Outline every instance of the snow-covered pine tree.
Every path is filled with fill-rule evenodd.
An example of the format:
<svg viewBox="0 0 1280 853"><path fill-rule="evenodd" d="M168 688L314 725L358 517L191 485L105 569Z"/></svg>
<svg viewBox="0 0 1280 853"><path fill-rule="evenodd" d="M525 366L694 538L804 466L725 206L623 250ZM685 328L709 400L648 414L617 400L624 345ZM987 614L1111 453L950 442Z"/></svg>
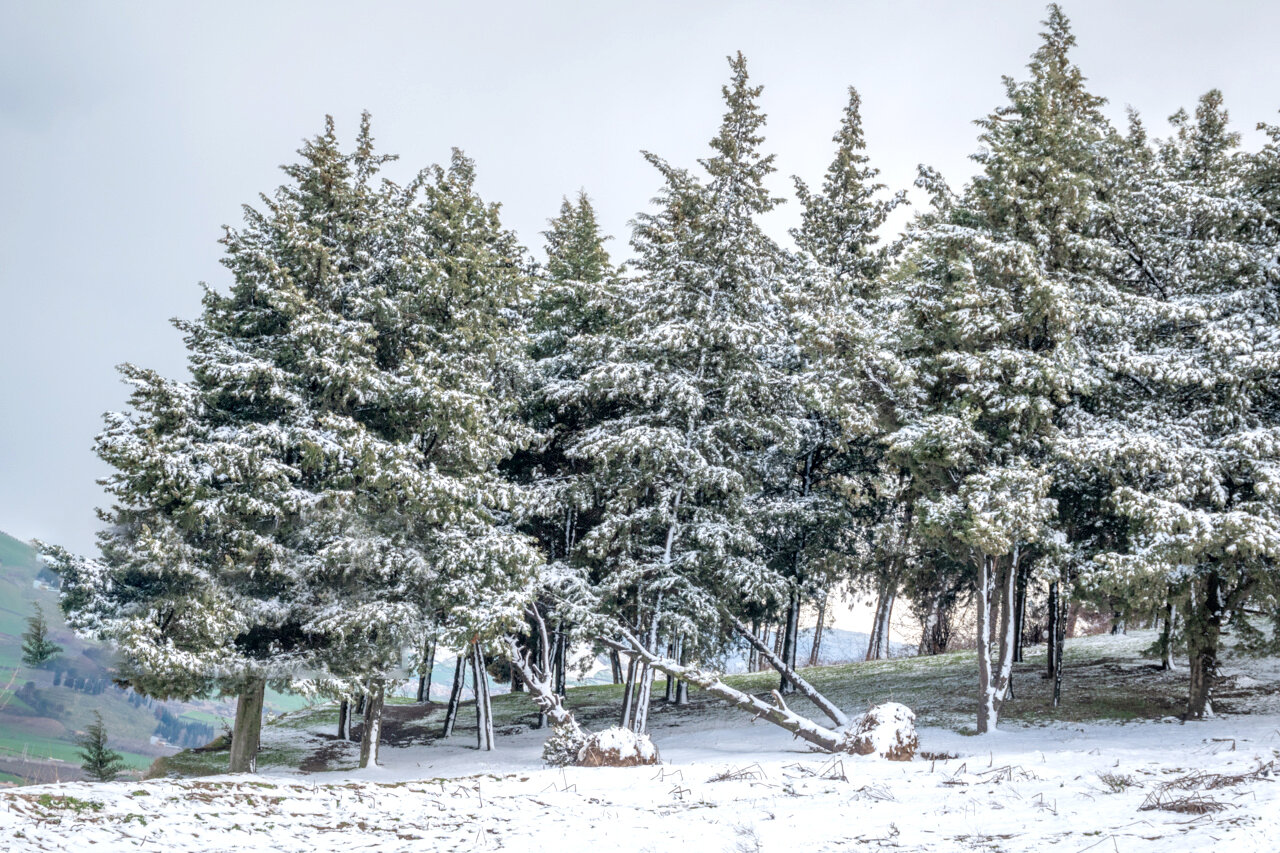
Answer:
<svg viewBox="0 0 1280 853"><path fill-rule="evenodd" d="M741 598L761 600L777 590L777 577L766 568L748 523L751 500L758 494L761 453L789 440L789 407L778 355L787 343L785 316L780 307L782 264L780 249L761 231L756 219L777 204L764 185L773 158L759 152L764 117L756 104L761 89L749 84L744 57L730 58L732 80L723 90L728 108L708 159L700 161L709 176L705 182L649 153L645 156L665 178L655 211L638 216L632 240L639 275L628 283L627 309L608 360L582 377L591 394L614 408L583 434L568 452L589 465L603 497L600 521L580 541L586 552L605 566L599 579L614 612L653 648L678 635L691 646L715 640L719 602L731 592ZM653 670L646 664L639 679L634 727L644 731Z"/></svg>
<svg viewBox="0 0 1280 853"><path fill-rule="evenodd" d="M1061 547L1048 471L1057 438L1057 419L1079 383L1074 335L1080 295L1109 259L1109 246L1097 238L1105 164L1099 150L1108 130L1099 110L1102 100L1090 94L1068 53L1075 40L1059 7L1051 5L1041 46L1032 57L1028 81L1005 80L1009 103L981 121L983 150L974 157L983 170L958 199L936 196L945 205L912 233L904 295L911 327L905 354L921 379L922 405L889 440L893 456L910 471L918 515L935 542L971 566L977 576L979 684L978 732L991 730L1009 690L1015 644L1016 586L1040 554Z"/></svg>
<svg viewBox="0 0 1280 853"><path fill-rule="evenodd" d="M776 447L763 504L765 546L776 555L775 570L789 581L783 619L783 661L795 668L802 590L817 599L819 622L834 580L832 572L854 552L855 532L866 526L853 516L866 513L867 505L854 506L854 499L871 491L864 483L881 472L876 434L883 430L894 383L904 375L892 357L890 325L873 321L880 303L879 278L887 261L877 233L893 209L904 201L902 193L887 199L866 154L858 94L853 87L835 137L836 150L819 192L813 192L798 178L794 179L803 210L801 225L791 233L801 251L787 277L787 301L796 348L787 365L793 380L793 434L798 442ZM791 692L793 685L783 678L782 692Z"/></svg>
<svg viewBox="0 0 1280 853"><path fill-rule="evenodd" d="M1130 522L1130 540L1102 558L1101 580L1166 603L1184 615L1190 670L1187 717L1197 719L1211 715L1211 694L1223 630L1252 593L1275 590L1280 539L1280 418L1280 295L1276 258L1280 238L1274 216L1257 192L1257 170L1267 151L1253 159L1239 152L1239 136L1229 130L1220 92L1211 91L1202 98L1193 117L1181 111L1172 118L1173 136L1144 154L1145 134L1134 132L1110 232L1121 258L1114 292L1097 315L1093 353L1101 376L1093 405L1076 419L1072 448L1078 459L1104 475L1116 507ZM1237 620L1238 630L1250 634L1247 620Z"/></svg>
<svg viewBox="0 0 1280 853"><path fill-rule="evenodd" d="M595 524L600 510L587 462L566 452L610 407L587 392L581 377L604 362L618 321L621 284L604 244L609 239L601 232L594 208L584 191L572 200L566 198L545 232L547 262L536 278L529 329L531 378L524 395L523 416L538 437L529 449L514 456L507 465L509 475L528 487L521 513L521 528L536 536L545 559L534 622L545 619L549 660L545 673L555 687L566 667L565 655L574 644L586 639L563 613L552 612L569 584L589 582L590 565L575 546L583 534ZM530 627L525 655L535 663L543 657L542 634Z"/></svg>
<svg viewBox="0 0 1280 853"><path fill-rule="evenodd" d="M476 659L477 674L483 676L483 648L522 616L531 569L539 560L532 545L510 522L517 491L499 475L498 465L527 440L517 416L516 383L523 372L524 332L518 309L526 286L526 271L515 236L501 227L497 205L487 204L476 194L474 163L456 150L448 168L431 167L403 190L388 185L381 215L365 232L350 232L351 244L331 258L335 284L315 301L316 327L336 337L315 341L316 363L331 376L320 383L347 390L328 397L320 421L331 430L341 469L326 484L308 531L316 550L303 566L313 631L332 639L324 658L330 671L358 683L367 698L360 764L376 763L382 700L404 649L420 649L430 633ZM357 167L347 191L357 197L363 171ZM481 725L481 748L493 749L491 728ZM478 690L479 712L487 694Z"/></svg>

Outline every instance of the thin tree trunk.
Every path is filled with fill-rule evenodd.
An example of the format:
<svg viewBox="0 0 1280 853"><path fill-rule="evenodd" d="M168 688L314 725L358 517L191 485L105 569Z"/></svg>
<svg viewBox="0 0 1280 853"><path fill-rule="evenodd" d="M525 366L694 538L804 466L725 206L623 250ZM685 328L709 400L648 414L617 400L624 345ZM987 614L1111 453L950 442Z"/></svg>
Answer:
<svg viewBox="0 0 1280 853"><path fill-rule="evenodd" d="M631 728L632 720L633 701L635 696L637 678L639 670L639 659L636 655L632 654L629 659L624 686L621 717L618 726L625 729Z"/></svg>
<svg viewBox="0 0 1280 853"><path fill-rule="evenodd" d="M748 647L747 668L747 672L754 672L758 670L758 654L755 643L751 643ZM751 627L751 632L753 637L759 637L760 621L758 618L752 620Z"/></svg>
<svg viewBox="0 0 1280 853"><path fill-rule="evenodd" d="M566 695L566 685L567 633L564 624L560 621L556 633L554 662L555 680L555 690L562 697Z"/></svg>
<svg viewBox="0 0 1280 853"><path fill-rule="evenodd" d="M609 650L609 656L611 668L612 683L616 685L622 683L623 677L623 672L619 653L615 650Z"/></svg>
<svg viewBox="0 0 1280 853"><path fill-rule="evenodd" d="M493 725L490 693L489 689L483 649L478 641L473 640L471 647L472 668L475 687L475 701L477 724L477 748L482 751L490 751L494 749L495 738Z"/></svg>
<svg viewBox="0 0 1280 853"><path fill-rule="evenodd" d="M642 670L632 729L636 734L647 734L647 724L651 702L652 685L655 677L655 670L646 662ZM654 608L650 623L647 648L656 648L659 624L662 610L663 595L660 590L656 597Z"/></svg>
<svg viewBox="0 0 1280 853"><path fill-rule="evenodd" d="M1058 580L1052 580L1049 587L1048 614L1049 623L1048 628L1047 673L1050 678L1054 677L1058 668L1058 648L1057 637L1059 630L1060 616L1059 593L1059 584Z"/></svg>
<svg viewBox="0 0 1280 853"><path fill-rule="evenodd" d="M795 581L791 585L787 611L783 630L781 659L785 662L787 667L794 670L798 632L800 601L799 589ZM795 685L791 683L784 671L780 676L779 690L784 696L795 692Z"/></svg>
<svg viewBox="0 0 1280 853"><path fill-rule="evenodd" d="M350 709L348 700L342 699L339 704L338 713L338 729L337 736L339 740L347 740L349 735L348 730L348 726Z"/></svg>
<svg viewBox="0 0 1280 853"><path fill-rule="evenodd" d="M816 623L808 662L808 666L817 666L820 659L820 649L823 636L828 593L824 590L819 597Z"/></svg>
<svg viewBox="0 0 1280 853"><path fill-rule="evenodd" d="M1014 640L1013 661L1016 663L1024 661L1023 648L1023 640L1027 591L1027 578L1024 572L1018 571L1016 582L1016 601L1014 609L1015 620L1014 631Z"/></svg>
<svg viewBox="0 0 1280 853"><path fill-rule="evenodd" d="M1176 608L1173 602L1171 594L1168 594L1164 603L1161 621L1161 630L1159 643L1161 654L1161 669L1167 671L1175 669L1173 649L1174 626L1176 619Z"/></svg>
<svg viewBox="0 0 1280 853"><path fill-rule="evenodd" d="M452 735L456 722L462 694L465 684L465 654L458 651L455 668L455 673L446 712L446 716L441 736L446 739Z"/></svg>
<svg viewBox="0 0 1280 853"><path fill-rule="evenodd" d="M364 714L359 763L360 768L378 765L383 708L385 696L385 682L380 676L370 680Z"/></svg>
<svg viewBox="0 0 1280 853"><path fill-rule="evenodd" d="M688 683L686 679L681 678L677 680L677 686L675 704L678 706L686 706L689 704ZM682 639L680 646L680 653L679 662L682 667L688 665L689 655L688 648Z"/></svg>
<svg viewBox="0 0 1280 853"><path fill-rule="evenodd" d="M1056 630L1053 638L1055 666L1053 677L1053 707L1059 707L1061 702L1061 691L1065 668L1065 641L1067 633L1067 622L1065 616L1070 605L1066 596L1059 589L1056 622Z"/></svg>
<svg viewBox="0 0 1280 853"><path fill-rule="evenodd" d="M419 677L416 701L422 703L430 701L430 690L436 650L436 643L429 643L427 649L424 665Z"/></svg>
<svg viewBox="0 0 1280 853"><path fill-rule="evenodd" d="M773 654L766 645L753 636L747 626L731 614L726 614L736 630L749 640L766 659L806 697L838 726L844 728L850 721L840 708L828 699L781 659Z"/></svg>
<svg viewBox="0 0 1280 853"><path fill-rule="evenodd" d="M250 680L238 697L229 760L228 771L232 773L255 773L257 753L260 745L260 735L266 683L263 678L255 678Z"/></svg>
<svg viewBox="0 0 1280 853"><path fill-rule="evenodd" d="M676 680L668 676L665 681L664 701L669 704L673 703L674 699ZM676 641L668 644L668 657L674 660L679 660L679 654Z"/></svg>

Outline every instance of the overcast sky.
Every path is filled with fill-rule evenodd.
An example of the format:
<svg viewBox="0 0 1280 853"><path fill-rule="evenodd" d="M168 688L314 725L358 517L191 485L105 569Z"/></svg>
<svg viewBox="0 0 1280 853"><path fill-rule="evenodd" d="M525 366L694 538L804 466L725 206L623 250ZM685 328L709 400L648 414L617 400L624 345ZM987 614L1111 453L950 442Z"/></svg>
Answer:
<svg viewBox="0 0 1280 853"><path fill-rule="evenodd" d="M382 150L402 156L393 178L446 159L455 145L477 159L481 193L504 204L505 220L532 248L563 195L584 187L595 200L616 252L625 252L628 221L660 187L658 177L638 154L644 148L684 166L705 154L720 117L726 53L743 50L770 119L767 146L778 155L777 192L788 190L791 173L817 183L831 156L831 141L850 83L861 90L869 152L891 187L908 187L920 162L937 166L957 186L969 176L977 119L1002 102L1001 75L1021 76L1045 14L1042 2L603 2L253 2L73 3L0 1L0 530L91 551L101 493L93 481L105 472L90 450L104 410L123 408L126 393L113 368L124 360L183 376L184 349L168 318L197 314L200 282L226 286L217 240L223 225L240 221L240 205L275 187L303 137L317 133L329 112L348 141L367 108ZM1223 90L1237 130L1276 120L1280 101L1280 4L1268 2L1074 2L1064 3L1078 38L1077 60L1117 120L1128 103L1141 110L1155 131L1166 116L1214 86ZM793 203L769 224L780 235L796 215Z"/></svg>

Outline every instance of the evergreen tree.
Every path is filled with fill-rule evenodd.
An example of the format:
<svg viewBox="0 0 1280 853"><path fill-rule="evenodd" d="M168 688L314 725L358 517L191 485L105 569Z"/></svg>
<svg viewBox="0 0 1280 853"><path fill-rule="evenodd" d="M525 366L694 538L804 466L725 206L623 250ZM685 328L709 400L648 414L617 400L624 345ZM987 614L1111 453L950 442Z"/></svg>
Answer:
<svg viewBox="0 0 1280 853"><path fill-rule="evenodd" d="M94 721L87 726L85 732L77 738L76 743L80 747L79 754L82 759L81 767L91 779L101 782L112 782L125 768L123 756L108 746L108 735L100 713L95 710Z"/></svg>
<svg viewBox="0 0 1280 853"><path fill-rule="evenodd" d="M22 662L30 668L41 668L62 652L63 648L52 641L48 635L48 629L41 605L36 603L33 614L27 620L27 630L22 633Z"/></svg>
<svg viewBox="0 0 1280 853"><path fill-rule="evenodd" d="M1109 246L1098 238L1100 198L1106 169L1099 151L1108 129L1098 110L1102 101L1085 90L1081 73L1068 56L1074 40L1061 9L1051 5L1041 46L1033 56L1028 81L1005 80L1009 103L981 122L984 150L975 157L983 171L959 198L936 195L942 205L915 229L906 262L904 295L910 324L905 353L921 380L922 398L890 440L890 452L909 472L925 537L976 574L980 697L978 731L990 731L1009 690L1017 637L1016 591L1038 557L1062 548L1050 473L1061 413L1080 383L1074 334L1081 294L1109 263Z"/></svg>
<svg viewBox="0 0 1280 853"><path fill-rule="evenodd" d="M659 638L684 637L688 643L714 642L721 598L760 599L775 595L780 584L766 566L749 525L753 497L758 494L761 453L789 437L785 385L778 370L787 332L779 309L782 260L778 247L764 235L755 219L777 203L764 186L773 158L759 153L764 116L755 104L761 88L749 85L744 58L731 58L732 80L723 90L728 109L709 158L700 161L709 176L705 182L651 154L645 155L666 180L654 212L638 216L632 241L640 275L629 283L625 314L608 360L582 377L591 394L617 409L583 434L568 452L588 463L604 499L600 522L581 540L583 549L607 565L601 585L612 610L656 649ZM643 731L652 670L646 668L638 683L636 728Z"/></svg>
<svg viewBox="0 0 1280 853"><path fill-rule="evenodd" d="M1111 233L1121 258L1114 290L1095 318L1095 357L1100 377L1093 407L1077 418L1073 450L1102 479L1117 510L1129 522L1128 539L1106 553L1095 582L1168 608L1166 634L1174 612L1183 612L1190 667L1187 716L1207 717L1223 629L1252 594L1275 591L1280 522L1275 476L1280 458L1277 369L1280 365L1280 302L1277 298L1277 233L1270 213L1255 191L1256 162L1238 152L1239 137L1230 131L1220 93L1212 90L1201 99L1194 117L1181 111L1172 118L1173 136L1151 150L1135 122ZM1236 623L1247 638L1253 632L1245 620Z"/></svg>
<svg viewBox="0 0 1280 853"><path fill-rule="evenodd" d="M898 477L886 466L878 441L894 398L902 392L907 373L891 354L896 347L892 324L882 320L892 309L881 286L888 253L878 246L878 232L893 209L906 202L902 193L886 198L866 155L858 92L851 87L841 124L833 139L837 148L819 193L813 193L797 178L797 191L804 208L801 226L792 232L801 251L801 262L809 265L791 276L793 326L800 353L795 369L798 403L804 413L797 428L802 450L793 465L788 502L796 512L784 513L781 528L793 541L776 549L793 557L797 583L808 573L816 582L820 623L831 579L814 569L856 562L877 577L877 618L868 657L880 657L887 649L888 614L898 585L908 513L895 511ZM793 667L798 600L793 599L785 623L784 658Z"/></svg>

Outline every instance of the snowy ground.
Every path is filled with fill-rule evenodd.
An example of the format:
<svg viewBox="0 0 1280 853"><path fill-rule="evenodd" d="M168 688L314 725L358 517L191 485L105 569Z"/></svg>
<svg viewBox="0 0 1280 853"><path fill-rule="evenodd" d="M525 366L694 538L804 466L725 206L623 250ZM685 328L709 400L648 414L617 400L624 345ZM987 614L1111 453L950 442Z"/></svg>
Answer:
<svg viewBox="0 0 1280 853"><path fill-rule="evenodd" d="M1249 691L1249 711L1185 726L1172 718L1131 722L1017 723L994 735L975 738L935 724L921 729L921 750L955 756L901 763L814 754L769 724L722 713L656 716L653 734L666 762L660 767L549 770L539 767L541 732L524 730L500 738L500 751L478 755L466 737L387 750L381 768L304 773L274 768L259 776L31 787L0 793L0 850L103 850L454 850L763 851L856 850L1275 851L1280 831L1280 671L1275 661L1240 661L1227 667L1236 691ZM1084 648L1110 660L1135 659L1144 637L1084 640ZM272 736L299 744L319 734L271 726ZM1154 800L1180 802L1187 812L1142 808Z"/></svg>

